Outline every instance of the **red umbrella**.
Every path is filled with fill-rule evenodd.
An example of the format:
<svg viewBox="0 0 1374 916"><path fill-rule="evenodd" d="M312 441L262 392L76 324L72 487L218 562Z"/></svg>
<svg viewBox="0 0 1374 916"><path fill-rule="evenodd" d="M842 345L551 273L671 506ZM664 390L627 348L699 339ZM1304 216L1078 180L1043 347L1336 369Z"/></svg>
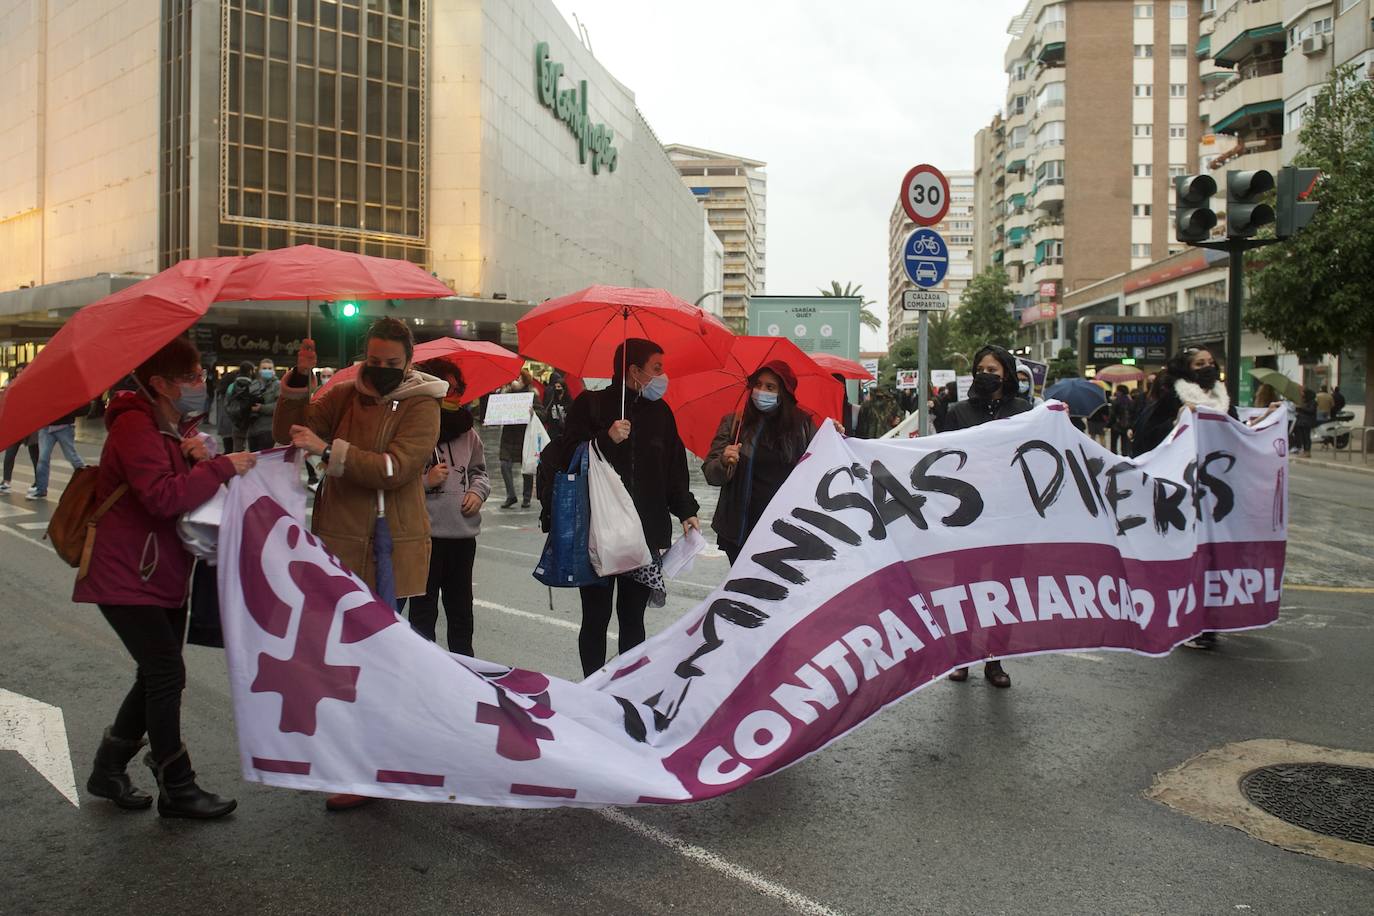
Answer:
<svg viewBox="0 0 1374 916"><path fill-rule="evenodd" d="M494 343L445 337L416 345L413 358L416 364L438 358L451 363L462 371L465 387L462 397L465 402L474 400L519 377L524 361L522 357ZM327 383L315 392L315 398L337 383L355 378L360 370L357 364L335 371Z"/></svg>
<svg viewBox="0 0 1374 916"><path fill-rule="evenodd" d="M873 381L873 376L863 365L855 361L829 354L821 353L810 354L811 359L832 374L838 374L847 379L853 379L863 381Z"/></svg>
<svg viewBox="0 0 1374 916"><path fill-rule="evenodd" d="M601 286L594 286L541 304L517 321L520 353L580 377L612 378L615 349L628 337L648 338L663 348L665 371L676 378L700 370L719 368L724 364L733 334L718 318L663 290Z"/></svg>
<svg viewBox="0 0 1374 916"><path fill-rule="evenodd" d="M789 366L797 377L796 395L799 406L819 420L824 418L841 419L844 389L832 376L829 369L823 367L789 340L777 337L736 336L724 368L693 373L675 381L665 397L673 411L681 438L689 450L700 457L705 457L722 418L726 415L741 412L749 395L746 385L748 377L764 364L777 360Z"/></svg>
<svg viewBox="0 0 1374 916"><path fill-rule="evenodd" d="M306 245L264 251L245 257L217 298L221 300L282 300L305 299L323 300L443 298L453 296L454 292L421 268L410 262Z"/></svg>
<svg viewBox="0 0 1374 916"><path fill-rule="evenodd" d="M18 441L39 428L93 400L205 315L242 258L236 257L185 260L163 272L80 309L61 328L0 399L0 449Z"/></svg>

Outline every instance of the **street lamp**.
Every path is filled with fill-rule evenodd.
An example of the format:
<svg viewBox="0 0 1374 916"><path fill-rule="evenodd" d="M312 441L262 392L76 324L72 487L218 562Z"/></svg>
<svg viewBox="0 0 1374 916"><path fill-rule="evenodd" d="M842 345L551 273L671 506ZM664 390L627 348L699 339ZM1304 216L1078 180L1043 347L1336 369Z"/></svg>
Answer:
<svg viewBox="0 0 1374 916"><path fill-rule="evenodd" d="M700 308L703 300L712 295L720 294L723 290L715 289L704 293L695 300L694 306Z"/></svg>

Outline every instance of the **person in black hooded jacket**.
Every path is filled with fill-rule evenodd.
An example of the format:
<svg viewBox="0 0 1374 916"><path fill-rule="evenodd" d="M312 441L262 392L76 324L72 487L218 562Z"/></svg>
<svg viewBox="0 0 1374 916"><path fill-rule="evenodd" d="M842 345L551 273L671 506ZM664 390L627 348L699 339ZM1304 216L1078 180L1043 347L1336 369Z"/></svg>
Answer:
<svg viewBox="0 0 1374 916"><path fill-rule="evenodd" d="M686 453L671 408L661 399L669 381L663 370L661 347L649 340L629 337L615 352L612 385L599 391L584 391L574 402L567 417L563 440L570 451L578 443L594 440L602 455L617 472L634 502L648 547L657 557L672 544L670 512L680 520L684 531L701 528L698 519L699 504L691 492ZM626 574L614 577L608 585L581 586L580 591L583 618L579 638L579 654L585 677L605 665L606 639L613 599L619 627L619 650L621 654L645 640L644 617L652 588Z"/></svg>
<svg viewBox="0 0 1374 916"><path fill-rule="evenodd" d="M993 420L1003 419L1031 410L1030 402L1018 396L1019 381L1016 374L1015 360L1007 350L997 345L987 345L976 353L973 361L974 377L968 398L951 405L945 415L941 433L974 427ZM994 687L1007 688L1012 684L1000 661L994 660L985 663L984 676ZM968 677L968 668L963 667L950 674L949 679L953 681L965 681Z"/></svg>
<svg viewBox="0 0 1374 916"><path fill-rule="evenodd" d="M1182 350L1170 359L1162 372L1156 375L1145 407L1137 417L1132 435L1132 457L1138 457L1155 448L1165 440L1176 425L1183 409L1207 406L1236 418L1238 412L1231 403L1225 387L1220 381L1220 370L1212 353L1205 348L1188 347Z"/></svg>

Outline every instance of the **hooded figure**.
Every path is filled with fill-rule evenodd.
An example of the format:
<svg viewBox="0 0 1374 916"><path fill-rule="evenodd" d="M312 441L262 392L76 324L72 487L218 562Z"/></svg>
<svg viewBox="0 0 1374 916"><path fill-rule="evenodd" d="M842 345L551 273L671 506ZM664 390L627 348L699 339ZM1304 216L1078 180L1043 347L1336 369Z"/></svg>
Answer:
<svg viewBox="0 0 1374 916"><path fill-rule="evenodd" d="M1034 374L1024 362L1016 361L1016 375L1018 382L1018 396L1035 406L1045 402L1043 397L1035 394Z"/></svg>
<svg viewBox="0 0 1374 916"><path fill-rule="evenodd" d="M1015 360L1005 348L995 345L986 345L976 353L973 361L974 375L968 398L952 405L946 414L942 428L943 432L969 428L996 419L1003 419L1030 410L1031 402L1018 396L1018 383ZM1000 373L985 371L987 357L991 357L1001 369Z"/></svg>
<svg viewBox="0 0 1374 916"><path fill-rule="evenodd" d="M1155 448L1166 439L1178 421L1184 408L1208 407L1236 418L1237 413L1220 378L1220 372L1212 353L1204 348L1186 348L1170 359L1163 371L1156 376L1150 392L1150 399L1137 418L1132 439L1132 456L1139 456Z"/></svg>

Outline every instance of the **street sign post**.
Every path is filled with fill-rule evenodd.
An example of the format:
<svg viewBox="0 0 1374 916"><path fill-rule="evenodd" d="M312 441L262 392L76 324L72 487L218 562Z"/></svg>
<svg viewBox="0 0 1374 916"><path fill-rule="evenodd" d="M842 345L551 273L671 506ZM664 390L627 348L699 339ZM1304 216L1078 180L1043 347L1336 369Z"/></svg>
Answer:
<svg viewBox="0 0 1374 916"><path fill-rule="evenodd" d="M924 228L917 228L907 237L903 250L903 260L905 271L909 279L919 287L926 289L933 288L942 282L948 269L949 256L948 247L938 232Z"/></svg>
<svg viewBox="0 0 1374 916"><path fill-rule="evenodd" d="M947 213L950 203L950 190L948 181L940 170L928 164L920 164L909 170L903 178L900 197L903 207L910 219L919 226L930 226L939 223Z"/></svg>
<svg viewBox="0 0 1374 916"><path fill-rule="evenodd" d="M927 312L948 309L948 292L930 289L943 280L948 268L949 254L943 238L935 231L925 228L918 228L909 235L904 246L903 261L907 275L920 289L903 291L903 310L918 312L918 362L920 382L918 386L918 428L921 436L929 434L929 414L927 402L929 395L928 334Z"/></svg>
<svg viewBox="0 0 1374 916"><path fill-rule="evenodd" d="M918 289L912 290L903 290L902 306L904 311L946 311L949 306L949 295L947 291Z"/></svg>

